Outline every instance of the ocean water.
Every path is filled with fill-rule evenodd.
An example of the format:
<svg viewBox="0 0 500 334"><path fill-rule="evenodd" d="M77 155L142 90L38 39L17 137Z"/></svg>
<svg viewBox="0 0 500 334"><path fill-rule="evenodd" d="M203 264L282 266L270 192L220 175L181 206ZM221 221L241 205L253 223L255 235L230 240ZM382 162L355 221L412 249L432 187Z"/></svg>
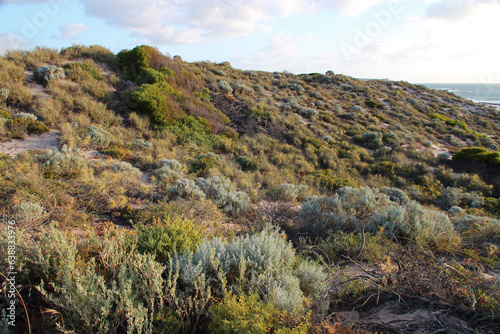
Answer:
<svg viewBox="0 0 500 334"><path fill-rule="evenodd" d="M445 83L441 84L422 84L425 86L432 89L444 90L453 93L458 96L472 101L477 103L481 103L498 107L500 106L500 84L460 84Z"/></svg>

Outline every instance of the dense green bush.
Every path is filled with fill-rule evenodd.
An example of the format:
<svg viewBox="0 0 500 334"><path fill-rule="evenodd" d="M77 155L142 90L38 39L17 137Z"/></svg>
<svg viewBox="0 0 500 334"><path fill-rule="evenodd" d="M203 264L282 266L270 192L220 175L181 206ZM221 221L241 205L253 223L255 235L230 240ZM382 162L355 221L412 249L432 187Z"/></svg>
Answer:
<svg viewBox="0 0 500 334"><path fill-rule="evenodd" d="M13 138L23 138L25 133L36 134L41 134L49 131L49 129L43 122L31 119L21 117L12 119L7 122L7 127L12 134Z"/></svg>
<svg viewBox="0 0 500 334"><path fill-rule="evenodd" d="M207 176L213 168L219 165L219 158L215 153L209 152L198 156L191 162L190 167L190 171L197 174L197 176Z"/></svg>
<svg viewBox="0 0 500 334"><path fill-rule="evenodd" d="M490 166L500 166L500 152L491 152L485 148L477 147L471 147L462 149L454 154L452 160L458 162L479 162L484 163Z"/></svg>
<svg viewBox="0 0 500 334"><path fill-rule="evenodd" d="M253 334L276 333L302 334L306 334L309 326L307 317L302 317L294 321L293 328L291 328L287 317L271 303L260 300L258 294L252 294L248 295L243 293L238 295L230 294L220 303L212 306L210 310L211 321L209 325L210 332L222 334L231 333L248 333Z"/></svg>
<svg viewBox="0 0 500 334"><path fill-rule="evenodd" d="M245 171L257 171L261 169L261 164L250 158L243 156L241 156L236 159L236 160L240 165L242 170Z"/></svg>
<svg viewBox="0 0 500 334"><path fill-rule="evenodd" d="M172 124L176 119L180 118L181 114L178 105L171 99L167 98L167 90L168 84L164 83L163 85L145 84L133 90L130 94L128 100L128 104L131 108L136 109L148 115L153 123L158 126L166 126Z"/></svg>
<svg viewBox="0 0 500 334"><path fill-rule="evenodd" d="M139 75L144 70L151 67L155 69L159 69L163 65L159 60L163 57L160 52L156 49L150 46L144 45L140 45L129 51L123 50L117 54L118 61L120 68L126 73L134 78Z"/></svg>
<svg viewBox="0 0 500 334"><path fill-rule="evenodd" d="M139 224L135 226L135 242L138 253L147 253L152 254L158 263L166 263L167 259L175 253L181 253L195 250L205 238L206 234L202 227L196 225L191 221L178 218L168 218L149 224Z"/></svg>

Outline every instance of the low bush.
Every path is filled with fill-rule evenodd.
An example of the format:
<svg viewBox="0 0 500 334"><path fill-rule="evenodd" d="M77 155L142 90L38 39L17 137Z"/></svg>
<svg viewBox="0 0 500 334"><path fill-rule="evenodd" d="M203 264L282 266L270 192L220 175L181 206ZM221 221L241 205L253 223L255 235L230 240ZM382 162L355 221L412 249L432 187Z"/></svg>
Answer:
<svg viewBox="0 0 500 334"><path fill-rule="evenodd" d="M145 84L133 90L130 94L127 103L132 109L136 109L149 116L153 123L158 126L166 126L172 124L175 120L181 117L180 108L175 101L167 97L168 90L165 88L169 85L165 83L162 85L157 85Z"/></svg>
<svg viewBox="0 0 500 334"><path fill-rule="evenodd" d="M11 133L14 138L22 139L26 133L33 134L41 134L49 131L49 129L43 122L31 119L21 117L12 119L7 122L7 127Z"/></svg>
<svg viewBox="0 0 500 334"><path fill-rule="evenodd" d="M221 93L225 94L229 94L233 93L233 89L230 84L226 81L219 81L217 84L218 87Z"/></svg>
<svg viewBox="0 0 500 334"><path fill-rule="evenodd" d="M183 178L176 181L169 191L168 194L170 198L177 198L177 197L189 199L202 199L206 197L205 193L203 191L193 180Z"/></svg>
<svg viewBox="0 0 500 334"><path fill-rule="evenodd" d="M230 294L220 303L212 306L209 312L211 319L209 327L211 333L249 333L253 334L270 333L306 334L310 325L308 321L308 317L300 317L290 324L285 314L278 309L271 303L262 301L257 294L245 294L243 293L238 295Z"/></svg>
<svg viewBox="0 0 500 334"><path fill-rule="evenodd" d="M105 80L99 69L95 63L91 62L80 63L74 62L76 63L69 63L65 65L66 70L66 74L69 79L79 82L83 82L92 78L96 80Z"/></svg>
<svg viewBox="0 0 500 334"><path fill-rule="evenodd" d="M245 171L259 171L261 168L261 164L250 158L243 156L241 156L236 159L236 161L239 165L240 164L242 170Z"/></svg>
<svg viewBox="0 0 500 334"><path fill-rule="evenodd" d="M171 324L162 317L164 282L162 277L165 267L155 261L153 255L136 253L128 245L126 231L106 230L99 238L92 230L86 242L82 244L69 234L52 227L41 230L37 243L29 243L20 237L17 249L19 256L18 265L29 279L30 284L35 286L43 298L62 317L56 321L60 329L67 331L77 328L89 333L105 333L120 332L139 333L164 332Z"/></svg>
<svg viewBox="0 0 500 334"><path fill-rule="evenodd" d="M404 243L411 241L420 244L440 248L450 248L458 246L459 238L448 218L444 213L423 208L420 204L412 201L399 205L400 198L396 196L394 201L387 195L379 192L375 189L364 187L357 189L346 187L340 189L331 197L310 197L302 206L301 215L305 223L305 227L317 235L333 234L338 231L351 232L360 232L365 230L375 234L381 231L389 237Z"/></svg>
<svg viewBox="0 0 500 334"><path fill-rule="evenodd" d="M211 171L215 167L219 165L219 158L215 153L209 152L204 154L200 155L193 160L190 165L190 172L194 173L198 176L207 176Z"/></svg>
<svg viewBox="0 0 500 334"><path fill-rule="evenodd" d="M196 183L208 198L212 199L217 206L227 213L236 214L249 208L250 199L248 195L241 191L236 191L230 180L224 177L217 176L210 178L199 178Z"/></svg>
<svg viewBox="0 0 500 334"><path fill-rule="evenodd" d="M47 84L51 81L56 80L66 79L66 75L64 69L60 67L49 65L39 67L35 72L34 70L34 77L37 82L41 84Z"/></svg>
<svg viewBox="0 0 500 334"><path fill-rule="evenodd" d="M112 137L112 135L106 130L100 127L93 125L91 125L87 130L87 135L90 139L90 141L100 147L106 147L110 144Z"/></svg>
<svg viewBox="0 0 500 334"><path fill-rule="evenodd" d="M198 225L191 221L178 218L172 218L168 217L162 220L153 222L152 224L141 224L135 225L136 231L134 238L137 251L142 254L148 253L153 255L156 260L160 263L166 263L167 259L177 253L192 252L205 240L206 233L202 226Z"/></svg>
<svg viewBox="0 0 500 334"><path fill-rule="evenodd" d="M68 147L65 144L60 150L56 149L48 149L42 154L36 156L37 160L44 169L44 174L48 176L60 176L68 178L73 178L81 174L84 169L88 164L87 162L78 149Z"/></svg>
<svg viewBox="0 0 500 334"><path fill-rule="evenodd" d="M485 148L477 147L471 147L462 149L454 154L452 160L458 162L477 162L484 163L490 166L500 166L500 152L491 152Z"/></svg>
<svg viewBox="0 0 500 334"><path fill-rule="evenodd" d="M175 181L184 177L185 173L184 167L181 163L174 159L169 160L165 159L160 161L163 166L158 169L154 170L152 174L154 175L156 179L159 184L171 184L175 182Z"/></svg>

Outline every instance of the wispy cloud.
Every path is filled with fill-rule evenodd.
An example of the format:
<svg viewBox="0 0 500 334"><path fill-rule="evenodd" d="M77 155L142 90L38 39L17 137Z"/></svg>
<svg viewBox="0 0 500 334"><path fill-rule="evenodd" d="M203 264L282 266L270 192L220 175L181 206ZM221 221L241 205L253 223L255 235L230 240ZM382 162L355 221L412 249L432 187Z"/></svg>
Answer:
<svg viewBox="0 0 500 334"><path fill-rule="evenodd" d="M68 39L69 40L75 37L80 35L90 28L89 27L83 24L79 23L70 23L66 24L61 25L59 28L60 33L54 36L56 38Z"/></svg>
<svg viewBox="0 0 500 334"><path fill-rule="evenodd" d="M10 50L14 50L23 49L31 46L32 42L16 34L12 33L9 33L5 34L0 34L0 55L4 53L5 51Z"/></svg>
<svg viewBox="0 0 500 334"><path fill-rule="evenodd" d="M336 0L332 1L322 0L315 1L303 0L255 0L251 2L243 0L218 0L214 1L198 0L167 0L163 1L149 0L138 1L134 0L83 0L87 14L104 19L111 25L131 30L139 37L147 38L154 43L165 44L191 44L214 38L227 38L243 36L256 32L267 32L271 30L269 23L277 17L282 17L297 14L309 14L324 10L335 10L344 15L358 15L377 4L387 0Z"/></svg>
<svg viewBox="0 0 500 334"><path fill-rule="evenodd" d="M429 18L449 20L455 20L463 18L474 14L477 8L484 5L500 5L500 0L435 0L431 0L427 2L431 3L430 4L426 11L426 17Z"/></svg>

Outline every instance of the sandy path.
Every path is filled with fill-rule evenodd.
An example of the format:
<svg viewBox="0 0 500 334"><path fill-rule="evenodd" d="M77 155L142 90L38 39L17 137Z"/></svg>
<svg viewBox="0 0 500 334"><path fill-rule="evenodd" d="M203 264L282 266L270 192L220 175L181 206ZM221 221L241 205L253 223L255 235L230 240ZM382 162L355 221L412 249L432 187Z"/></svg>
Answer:
<svg viewBox="0 0 500 334"><path fill-rule="evenodd" d="M12 156L16 156L25 152L32 149L39 149L58 148L60 135L59 131L54 130L40 135L34 135L26 136L24 140L18 139L14 139L9 142L4 142L0 143L0 153L6 154Z"/></svg>

